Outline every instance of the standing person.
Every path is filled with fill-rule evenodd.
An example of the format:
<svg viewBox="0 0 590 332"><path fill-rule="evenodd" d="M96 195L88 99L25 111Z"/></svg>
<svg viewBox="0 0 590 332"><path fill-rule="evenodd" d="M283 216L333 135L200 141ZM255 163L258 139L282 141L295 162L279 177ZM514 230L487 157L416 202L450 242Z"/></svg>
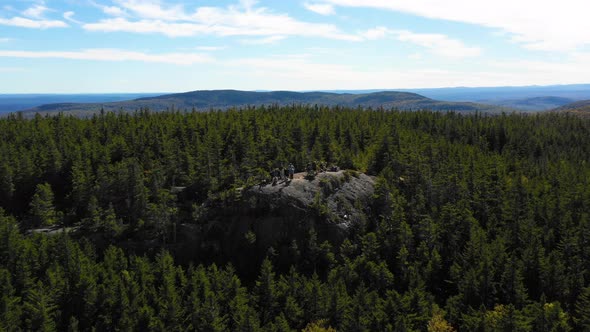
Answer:
<svg viewBox="0 0 590 332"><path fill-rule="evenodd" d="M285 170L285 168L283 164L282 163L279 169L279 174L281 182L282 181L286 181Z"/></svg>
<svg viewBox="0 0 590 332"><path fill-rule="evenodd" d="M288 169L289 179L292 180L294 176L295 170L295 168L293 164L291 162L288 167Z"/></svg>
<svg viewBox="0 0 590 332"><path fill-rule="evenodd" d="M279 172L278 168L274 168L272 172L272 185L276 185L278 181L279 173Z"/></svg>

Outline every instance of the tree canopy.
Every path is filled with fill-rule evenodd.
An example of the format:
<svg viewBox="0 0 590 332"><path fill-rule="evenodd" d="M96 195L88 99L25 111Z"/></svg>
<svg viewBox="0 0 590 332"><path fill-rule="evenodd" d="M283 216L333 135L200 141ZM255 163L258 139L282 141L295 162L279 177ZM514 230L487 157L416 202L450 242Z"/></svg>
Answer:
<svg viewBox="0 0 590 332"><path fill-rule="evenodd" d="M133 114L104 113L85 119L61 115L26 119L14 114L0 120L0 330L88 331L94 330L201 331L563 331L588 329L590 325L590 121L569 115L547 114L460 115L455 113L413 112L296 105L285 107L263 107L187 113L138 111ZM289 242L289 262L272 248L242 252L250 262L247 269L214 249L198 248L188 256L175 255L177 226L188 223L197 234L203 227L205 201L238 199L235 189L255 185L277 165L293 163L299 172L314 159L376 176L377 187L365 222L340 244L319 241L312 228L304 241ZM54 236L28 230L40 227L61 228L65 231ZM140 252L131 244L148 240L157 250ZM257 242L255 235L249 232L244 244ZM67 233L71 226L84 231Z"/></svg>

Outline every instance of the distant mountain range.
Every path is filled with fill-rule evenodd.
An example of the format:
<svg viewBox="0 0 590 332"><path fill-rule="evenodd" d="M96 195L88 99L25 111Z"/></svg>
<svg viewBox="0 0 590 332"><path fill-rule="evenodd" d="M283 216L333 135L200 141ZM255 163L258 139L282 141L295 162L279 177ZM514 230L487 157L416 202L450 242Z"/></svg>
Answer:
<svg viewBox="0 0 590 332"><path fill-rule="evenodd" d="M499 112L509 110L503 107L469 102L450 102L431 99L415 93L394 91L387 91L359 94L319 92L292 92L288 91L256 92L232 90L205 90L140 98L128 101L100 103L63 103L47 104L21 111L25 115L30 115L36 113L44 114L58 112L62 112L85 116L101 111L121 111L132 112L139 109L148 108L153 111L162 111L172 109L183 110L195 110L225 109L237 107L268 105L288 105L293 104L359 107L365 107L407 110L419 110L423 109L443 111L472 112L478 111L485 112Z"/></svg>
<svg viewBox="0 0 590 332"><path fill-rule="evenodd" d="M403 110L429 109L434 110L452 110L460 112L480 111L485 112L515 111L532 112L557 110L562 111L568 110L580 113L578 101L590 100L590 84L571 85L469 88L465 87L420 89L384 90L342 90L311 92L261 91L256 92L229 90L197 91L171 94L145 93L75 94L66 95L52 94L0 94L0 114L21 110L26 117L36 113L46 114L56 112L65 112L82 116L87 116L102 110L132 112L141 108L148 108L155 111L160 111L168 109L193 110L226 109L232 107L254 106L276 104L280 105L295 104L357 107L392 108Z"/></svg>
<svg viewBox="0 0 590 332"><path fill-rule="evenodd" d="M163 93L110 93L108 94L0 94L0 113L13 112L36 107L40 105L59 103L96 103L122 101L129 100L137 98L161 95Z"/></svg>
<svg viewBox="0 0 590 332"><path fill-rule="evenodd" d="M416 93L432 99L450 101L472 102L495 105L518 109L524 111L539 111L548 110L575 101L590 99L590 84L570 84L568 85L530 86L479 87L426 88L412 89L399 89L395 91ZM335 90L327 92L348 93L368 93L380 91L392 91L389 89L382 89L378 90Z"/></svg>
<svg viewBox="0 0 590 332"><path fill-rule="evenodd" d="M576 101L575 99L567 98L563 97L549 96L544 96L540 97L536 97L519 99L496 100L482 101L482 103L489 103L494 105L501 106L527 112L532 112L548 110L563 106Z"/></svg>
<svg viewBox="0 0 590 332"><path fill-rule="evenodd" d="M466 87L444 88L420 89L398 90L417 93L433 99L452 101L467 101L491 104L504 104L510 101L520 101L538 97L559 98L564 98L576 101L590 99L590 84L571 84L567 85L531 86L521 86L513 87L509 86L503 87Z"/></svg>

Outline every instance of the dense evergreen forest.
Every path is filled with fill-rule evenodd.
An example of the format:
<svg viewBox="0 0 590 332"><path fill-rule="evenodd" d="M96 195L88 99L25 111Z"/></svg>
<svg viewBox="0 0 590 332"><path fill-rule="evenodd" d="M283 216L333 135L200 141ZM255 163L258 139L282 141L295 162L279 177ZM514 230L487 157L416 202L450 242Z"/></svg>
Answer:
<svg viewBox="0 0 590 332"><path fill-rule="evenodd" d="M62 115L27 119L14 115L0 120L0 330L11 331L317 331L590 331L590 121L567 115L552 114L488 116L430 112L405 112L293 105L289 107L263 107L199 113L137 111L133 114L102 113L86 120ZM203 222L199 215L205 202L237 200L238 189L258 184L277 163L293 163L300 172L310 160L321 160L377 177L371 212L341 245L317 240L312 229L306 242L293 243L293 261L286 264L271 249L252 252L250 270L240 267L229 257L195 253L181 259L173 252L176 226ZM135 251L120 244L129 241L148 241L155 250ZM46 228L65 231L46 234L30 230Z"/></svg>

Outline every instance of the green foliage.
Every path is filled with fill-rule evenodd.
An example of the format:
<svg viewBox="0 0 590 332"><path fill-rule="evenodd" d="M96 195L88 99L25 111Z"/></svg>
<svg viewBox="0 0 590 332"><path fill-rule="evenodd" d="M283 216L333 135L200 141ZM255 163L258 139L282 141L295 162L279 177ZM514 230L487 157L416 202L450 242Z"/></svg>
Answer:
<svg viewBox="0 0 590 332"><path fill-rule="evenodd" d="M142 109L133 115L106 113L86 119L60 116L26 120L14 115L0 120L0 330L86 331L90 330L243 331L352 330L361 331L561 331L590 329L590 163L590 124L587 120L553 114L533 115L466 116L426 112L402 113L395 111L293 106L196 113L152 113ZM226 234L214 227L211 210L234 214L233 205L241 200L241 188L258 184L277 163L293 162L299 172L313 158L356 170L345 171L343 181L323 181L310 211L315 217L330 221L325 197L364 171L377 176L375 192L364 222L351 225L348 238L331 239L324 229L307 227L298 235L263 249L253 230L245 233L237 253L229 251ZM75 235L29 233L29 227L59 225L84 227ZM190 255L179 251L179 226L192 226L196 242Z"/></svg>
<svg viewBox="0 0 590 332"><path fill-rule="evenodd" d="M577 327L581 329L586 330L590 329L590 287L585 287L582 291L577 300L575 304L575 310L574 321Z"/></svg>
<svg viewBox="0 0 590 332"><path fill-rule="evenodd" d="M35 192L31 200L30 207L30 212L33 219L33 223L36 225L50 226L55 224L57 220L56 212L54 206L54 195L50 185L47 183L37 185Z"/></svg>
<svg viewBox="0 0 590 332"><path fill-rule="evenodd" d="M336 332L336 330L331 327L330 326L326 327L326 322L323 320L319 320L321 321L312 322L307 325L302 331L305 332Z"/></svg>

